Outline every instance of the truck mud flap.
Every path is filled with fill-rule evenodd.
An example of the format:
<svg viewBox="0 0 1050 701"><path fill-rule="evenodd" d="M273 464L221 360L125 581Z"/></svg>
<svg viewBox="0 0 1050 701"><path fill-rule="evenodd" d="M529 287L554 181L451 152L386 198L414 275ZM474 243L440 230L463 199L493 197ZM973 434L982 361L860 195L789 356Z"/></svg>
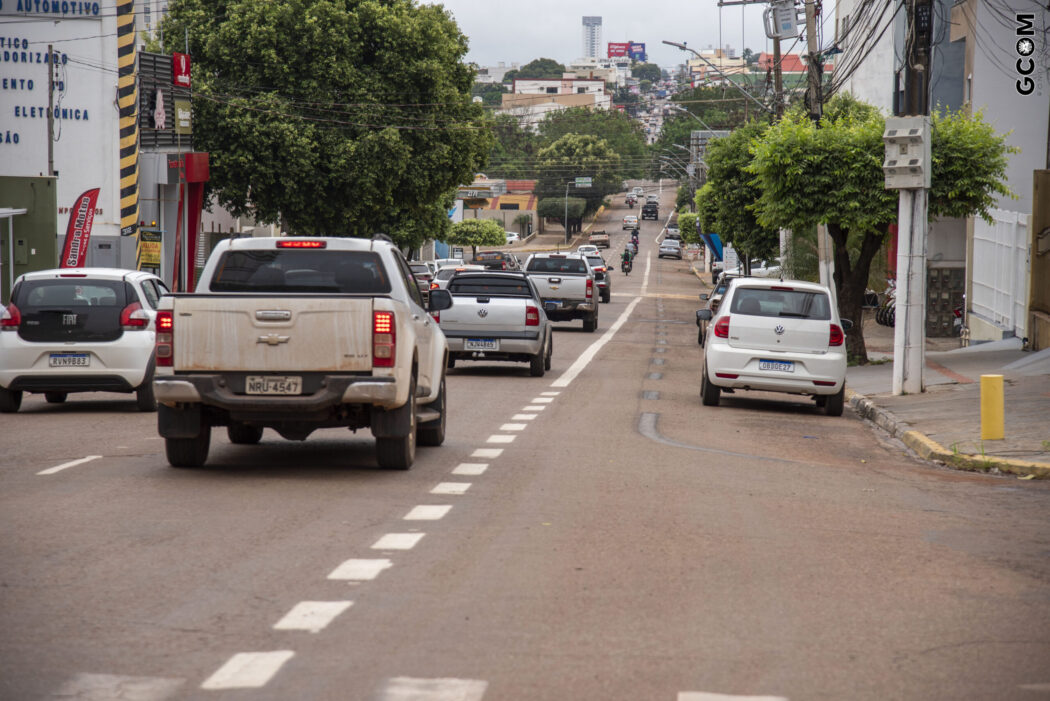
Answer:
<svg viewBox="0 0 1050 701"><path fill-rule="evenodd" d="M201 434L202 428L202 413L199 404L187 409L178 409L159 404L158 409L158 432L162 438L194 438Z"/></svg>

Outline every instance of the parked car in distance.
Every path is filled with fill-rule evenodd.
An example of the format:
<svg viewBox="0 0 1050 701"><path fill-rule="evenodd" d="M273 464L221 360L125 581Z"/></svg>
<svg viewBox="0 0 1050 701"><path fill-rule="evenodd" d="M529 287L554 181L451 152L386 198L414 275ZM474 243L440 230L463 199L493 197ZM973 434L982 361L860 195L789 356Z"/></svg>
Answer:
<svg viewBox="0 0 1050 701"><path fill-rule="evenodd" d="M495 270L518 270L520 266L516 257L512 253L501 251L478 251L472 260L472 264L484 266L486 269Z"/></svg>
<svg viewBox="0 0 1050 701"><path fill-rule="evenodd" d="M666 239L660 243L658 251L658 258L668 257L672 257L682 260L682 251L680 243L676 240L672 239Z"/></svg>
<svg viewBox="0 0 1050 701"><path fill-rule="evenodd" d="M509 245L520 242L521 239L518 233L510 231L506 232L506 243Z"/></svg>
<svg viewBox="0 0 1050 701"><path fill-rule="evenodd" d="M626 215L623 219L622 230L633 230L639 228L639 221L637 215Z"/></svg>
<svg viewBox="0 0 1050 701"><path fill-rule="evenodd" d="M781 273L781 266L779 258L768 261L753 261L750 270L750 275L753 277L767 278L780 277Z"/></svg>
<svg viewBox="0 0 1050 701"><path fill-rule="evenodd" d="M586 260L594 276L595 284L599 290L600 301L604 303L610 302L611 298L611 282L610 275L611 269L602 256L596 252L592 253L585 253Z"/></svg>
<svg viewBox="0 0 1050 701"><path fill-rule="evenodd" d="M840 319L827 288L809 282L743 278L731 284L716 315L709 309L696 310L697 321L711 321L705 341L704 365L701 371L701 398L704 406L718 406L722 392L765 391L811 396L829 416L839 416L843 413L846 365L845 333L853 326L850 321Z"/></svg>
<svg viewBox="0 0 1050 701"><path fill-rule="evenodd" d="M541 377L550 369L553 346L552 326L542 310L543 304L535 287L523 272L463 271L454 273L446 288L453 298L453 306L436 317L449 345L448 367L452 369L459 360L527 362L533 377Z"/></svg>
<svg viewBox="0 0 1050 701"><path fill-rule="evenodd" d="M0 412L18 412L25 392L43 393L48 404L64 403L71 392L110 392L135 393L139 410L156 411L152 380L155 372L154 352L156 311L160 298L169 292L160 278L147 272L105 268L66 268L23 273L15 281L9 305L0 313Z"/></svg>

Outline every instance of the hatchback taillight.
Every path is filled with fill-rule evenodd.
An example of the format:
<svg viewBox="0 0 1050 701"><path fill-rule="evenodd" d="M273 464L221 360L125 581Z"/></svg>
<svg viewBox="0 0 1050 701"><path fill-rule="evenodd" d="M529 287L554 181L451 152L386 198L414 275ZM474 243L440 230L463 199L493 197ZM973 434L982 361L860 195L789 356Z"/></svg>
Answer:
<svg viewBox="0 0 1050 701"><path fill-rule="evenodd" d="M714 333L717 338L728 338L729 334L729 328L730 318L728 315L720 318L714 325Z"/></svg>
<svg viewBox="0 0 1050 701"><path fill-rule="evenodd" d="M530 305L526 307L525 326L539 326L540 322L540 313L538 308Z"/></svg>
<svg viewBox="0 0 1050 701"><path fill-rule="evenodd" d="M133 302L125 307L121 312L120 317L120 323L123 329L128 330L141 330L147 328L149 323L149 314L144 310L139 302Z"/></svg>
<svg viewBox="0 0 1050 701"><path fill-rule="evenodd" d="M373 367L393 367L396 354L396 343L395 320L393 312L385 311L375 311L373 327Z"/></svg>
<svg viewBox="0 0 1050 701"><path fill-rule="evenodd" d="M156 331L155 348L156 366L161 367L173 367L174 334L173 323L173 312L168 310L157 311L156 320Z"/></svg>
<svg viewBox="0 0 1050 701"><path fill-rule="evenodd" d="M844 332L840 326L833 323L830 325L829 346L841 346L844 342Z"/></svg>
<svg viewBox="0 0 1050 701"><path fill-rule="evenodd" d="M11 303L7 307L0 318L0 329L16 331L19 327L21 322L21 315L20 311L15 304Z"/></svg>

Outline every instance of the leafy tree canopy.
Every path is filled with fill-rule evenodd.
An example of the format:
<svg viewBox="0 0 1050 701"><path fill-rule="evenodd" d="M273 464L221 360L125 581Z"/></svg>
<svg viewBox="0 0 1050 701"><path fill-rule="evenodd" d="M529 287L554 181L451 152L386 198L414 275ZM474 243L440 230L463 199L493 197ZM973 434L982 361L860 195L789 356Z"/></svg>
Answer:
<svg viewBox="0 0 1050 701"><path fill-rule="evenodd" d="M619 110L593 110L581 107L548 114L539 127L540 136L545 144L552 144L566 134L586 134L602 139L620 158L622 178L642 178L646 171L647 149L644 133L639 122Z"/></svg>
<svg viewBox="0 0 1050 701"><path fill-rule="evenodd" d="M491 132L483 126L483 108L470 102L473 70L463 62L468 42L445 9L406 0L183 0L173 4L163 26L168 35L189 36L194 63L194 140L198 149L210 152L211 185L220 203L234 213L272 222L282 218L292 233L370 236L376 225L376 212L382 213L399 245L414 246L430 233L437 205L446 193L481 169L492 144Z"/></svg>
<svg viewBox="0 0 1050 701"><path fill-rule="evenodd" d="M587 202L584 199L576 197L568 197L567 202L565 197L550 197L539 200L537 207L537 214L541 217L551 219L563 219L566 215L566 206L567 208L567 214L570 220L575 220L583 218Z"/></svg>
<svg viewBox="0 0 1050 701"><path fill-rule="evenodd" d="M506 233L502 225L499 221L491 219L465 219L451 225L444 239L447 244L461 247L470 246L475 254L478 246L501 246L506 244Z"/></svg>
<svg viewBox="0 0 1050 701"><path fill-rule="evenodd" d="M541 176L536 190L544 196L565 195L566 182L578 177L588 176L592 178L592 186L588 188L572 188L573 194L586 200L588 212L596 211L605 196L619 191L621 186L621 159L604 139L589 134L566 133L538 152L538 160Z"/></svg>
<svg viewBox="0 0 1050 701"><path fill-rule="evenodd" d="M683 240L689 243L699 243L699 236L697 230L697 214L681 211L679 211L678 218L678 226Z"/></svg>
<svg viewBox="0 0 1050 701"><path fill-rule="evenodd" d="M484 105L499 107L502 103L502 95L509 91L501 84L495 83L475 83L472 87L471 91L472 97L481 97Z"/></svg>
<svg viewBox="0 0 1050 701"><path fill-rule="evenodd" d="M560 78L567 71L564 65L550 58L538 58L528 63L516 70L507 71L504 75L503 82L509 82L516 78L519 79L533 79Z"/></svg>
<svg viewBox="0 0 1050 701"><path fill-rule="evenodd" d="M661 80L662 74L658 65L650 63L640 63L634 65L631 70L632 76L641 80L648 80L652 83Z"/></svg>

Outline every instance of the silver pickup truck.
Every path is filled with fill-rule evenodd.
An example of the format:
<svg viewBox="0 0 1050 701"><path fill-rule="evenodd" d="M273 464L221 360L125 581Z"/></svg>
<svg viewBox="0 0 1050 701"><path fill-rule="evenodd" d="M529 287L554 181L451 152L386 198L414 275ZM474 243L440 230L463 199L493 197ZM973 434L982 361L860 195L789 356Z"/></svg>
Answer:
<svg viewBox="0 0 1050 701"><path fill-rule="evenodd" d="M566 321L582 319L584 331L594 332L598 325L598 306L594 276L583 255L578 253L537 253L529 257L525 269L536 288L543 302L544 310L551 321Z"/></svg>
<svg viewBox="0 0 1050 701"><path fill-rule="evenodd" d="M450 280L446 288L453 298L453 306L438 315L440 326L449 344L449 368L454 367L457 360L528 362L531 376L541 377L550 369L553 345L552 327L542 309L543 303L528 276L519 272L465 272L457 272Z"/></svg>

